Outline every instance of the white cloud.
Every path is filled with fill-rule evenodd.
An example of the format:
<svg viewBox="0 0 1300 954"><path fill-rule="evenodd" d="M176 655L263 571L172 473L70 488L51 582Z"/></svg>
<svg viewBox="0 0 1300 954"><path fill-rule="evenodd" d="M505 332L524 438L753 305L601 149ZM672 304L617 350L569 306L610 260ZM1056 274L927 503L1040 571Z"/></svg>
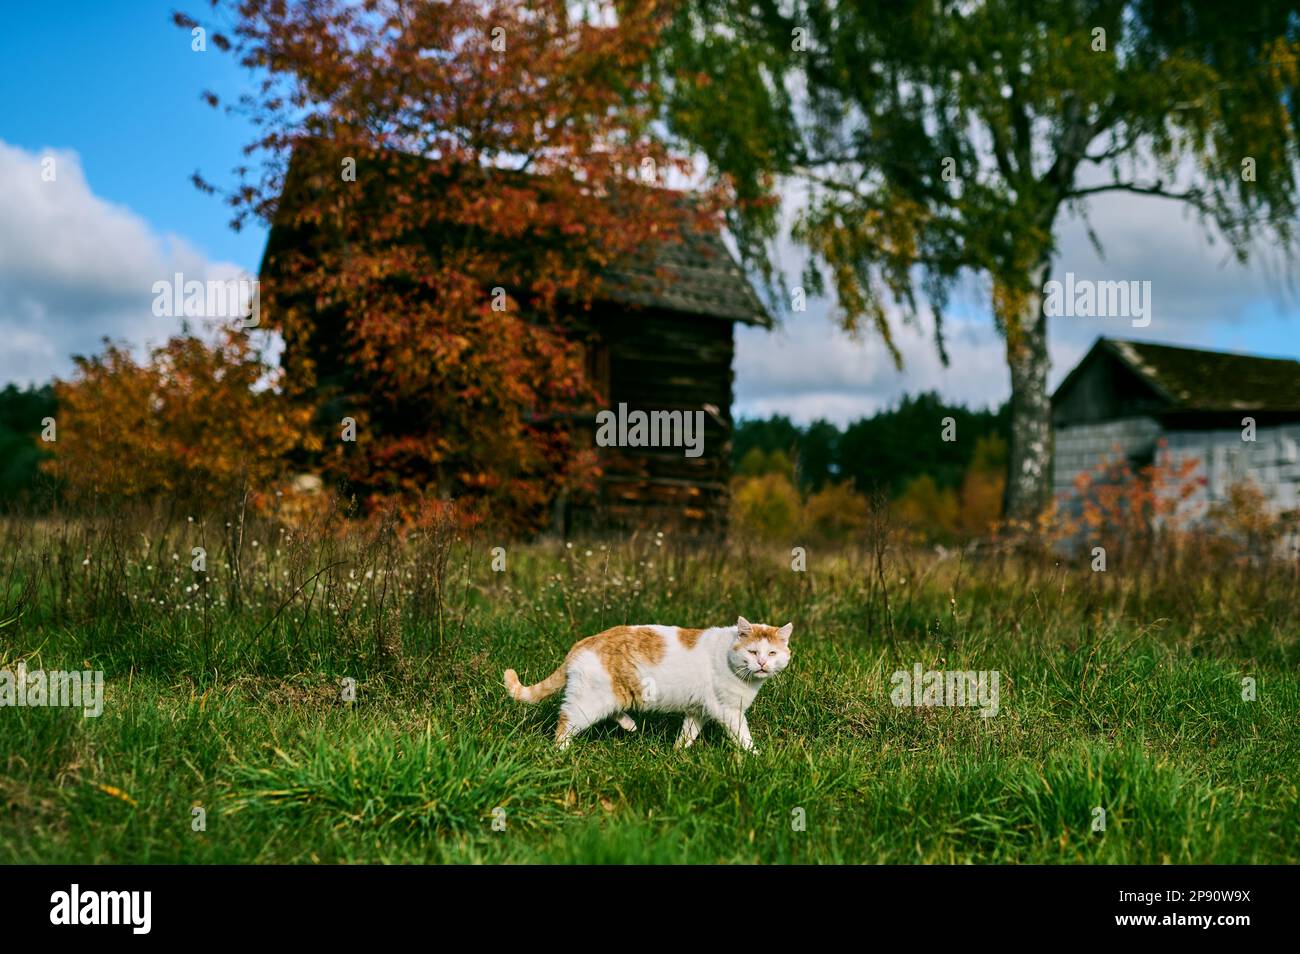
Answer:
<svg viewBox="0 0 1300 954"><path fill-rule="evenodd" d="M990 323L968 318L950 318L945 324L950 365L943 367L932 337L932 319L924 315L918 327L897 327L894 340L903 356L903 370L896 369L884 345L873 332L853 341L833 323L826 302L820 299L772 333L753 328L737 328L736 414L751 418L781 413L801 423L822 417L842 425L896 402L904 394L934 389L947 398L976 406L999 403L1008 391L1003 343Z"/></svg>
<svg viewBox="0 0 1300 954"><path fill-rule="evenodd" d="M180 319L155 317L152 311L154 283L182 273L186 280L231 279L243 272L235 264L212 262L177 236L157 234L138 214L93 194L75 152L66 150L26 151L0 141L0 222L0 312L0 382L41 383L72 371L72 355L98 353L103 336L124 341L138 349L160 342L180 330ZM46 182L42 175L44 159L53 158L54 180Z"/></svg>
<svg viewBox="0 0 1300 954"><path fill-rule="evenodd" d="M1245 334L1271 314L1297 312L1297 297L1289 282L1287 264L1266 242L1257 242L1246 265L1239 264L1222 238L1208 238L1206 229L1183 204L1169 200L1111 192L1091 198L1089 218L1106 254L1100 258L1088 240L1082 221L1073 218L1061 223L1059 253L1054 265L1054 278L1073 272L1077 279L1151 281L1152 324L1141 329L1122 319L1054 318L1050 331L1056 340L1081 345L1104 335L1216 348L1222 340Z"/></svg>

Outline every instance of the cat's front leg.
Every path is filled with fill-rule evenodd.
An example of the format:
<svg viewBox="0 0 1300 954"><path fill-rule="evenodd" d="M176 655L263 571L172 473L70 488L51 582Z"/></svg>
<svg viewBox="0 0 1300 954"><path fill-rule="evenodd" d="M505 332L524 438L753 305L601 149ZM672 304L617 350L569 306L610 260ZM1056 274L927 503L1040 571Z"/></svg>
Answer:
<svg viewBox="0 0 1300 954"><path fill-rule="evenodd" d="M684 719L679 735L674 746L676 748L683 748L691 746L698 736L701 730L701 724L697 717L688 714Z"/></svg>
<svg viewBox="0 0 1300 954"><path fill-rule="evenodd" d="M724 709L714 716L723 726L730 738L744 750L748 752L755 752L746 717L742 709Z"/></svg>
<svg viewBox="0 0 1300 954"><path fill-rule="evenodd" d="M747 721L746 715L742 712L739 718L739 723L738 742L744 750L752 754L757 754L758 750L754 745L752 739Z"/></svg>

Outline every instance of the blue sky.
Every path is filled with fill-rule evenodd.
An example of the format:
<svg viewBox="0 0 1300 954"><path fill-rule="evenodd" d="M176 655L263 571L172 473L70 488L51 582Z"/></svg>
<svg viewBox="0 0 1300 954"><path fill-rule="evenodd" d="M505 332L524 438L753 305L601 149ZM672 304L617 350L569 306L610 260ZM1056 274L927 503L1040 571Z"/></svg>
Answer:
<svg viewBox="0 0 1300 954"><path fill-rule="evenodd" d="M235 234L219 197L202 194L189 181L194 171L226 184L253 132L244 119L203 105L199 94L211 88L229 102L252 81L227 53L191 51L189 33L171 24L171 5L150 0L83 1L60 5L34 4L7 17L0 96L0 382L42 382L71 371L71 354L96 350L104 334L139 345L173 334L177 323L150 315L151 283L183 269L187 278L228 277L257 267L266 235L259 226ZM1096 256L1077 221L1063 224L1055 271L1093 279L1151 280L1155 310L1151 327L1136 330L1122 319L1054 319L1051 331L1054 383L1062 378L1100 333L1293 357L1300 356L1300 300L1266 247L1248 269L1235 265L1176 204L1156 199L1105 195L1094 200L1090 215L1107 248L1105 260ZM896 401L904 393L929 389L976 406L996 404L1009 393L1002 346L988 316L987 296L976 286L958 294L947 328L953 365L940 366L926 328L897 332L907 363L899 373L877 339L850 341L834 326L832 303L814 300L775 333L743 328L737 332L736 413L746 416L786 413L802 422L822 415L842 423ZM782 265L797 285L798 250L782 248ZM41 159L54 156L57 182L40 182Z"/></svg>
<svg viewBox="0 0 1300 954"><path fill-rule="evenodd" d="M78 0L66 4L30 4L24 12L10 11L3 42L5 67L0 73L0 140L26 150L71 149L80 155L88 183L97 196L128 207L161 233L179 234L208 256L255 269L266 237L260 228L237 233L226 227L229 217L219 198L201 193L189 180L199 169L210 179L229 181L229 171L242 161L241 149L251 139L251 126L242 118L202 104L199 94L207 88L226 94L247 87L248 75L232 58L209 45L207 53L192 52L190 34L170 22L172 9L206 10L206 2L188 7L154 0Z"/></svg>

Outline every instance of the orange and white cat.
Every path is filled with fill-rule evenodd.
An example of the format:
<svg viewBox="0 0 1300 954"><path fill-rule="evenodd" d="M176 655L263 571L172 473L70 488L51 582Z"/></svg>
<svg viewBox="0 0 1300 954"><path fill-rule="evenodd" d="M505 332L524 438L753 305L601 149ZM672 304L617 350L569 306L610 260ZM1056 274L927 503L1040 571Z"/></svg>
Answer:
<svg viewBox="0 0 1300 954"><path fill-rule="evenodd" d="M565 689L556 732L556 745L565 749L575 734L612 715L628 732L637 729L627 710L682 712L684 719L676 746L689 746L695 741L706 718L719 722L734 741L747 751L755 751L745 714L765 681L785 669L790 660L791 623L779 628L751 623L741 616L734 626L693 629L659 625L618 626L575 643L558 669L536 685L523 686L513 668L505 671L503 681L514 699L532 704Z"/></svg>

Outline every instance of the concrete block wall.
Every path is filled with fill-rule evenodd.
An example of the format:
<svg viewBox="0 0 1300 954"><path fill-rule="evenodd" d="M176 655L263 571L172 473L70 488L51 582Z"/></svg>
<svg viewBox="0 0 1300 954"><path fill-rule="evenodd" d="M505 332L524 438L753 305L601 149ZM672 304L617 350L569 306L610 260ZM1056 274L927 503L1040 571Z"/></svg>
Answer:
<svg viewBox="0 0 1300 954"><path fill-rule="evenodd" d="M1075 475L1085 471L1094 471L1103 460L1113 460L1151 452L1162 432L1159 422L1149 417L1135 417L1106 422L1083 424L1057 428L1054 434L1053 495L1072 494Z"/></svg>
<svg viewBox="0 0 1300 954"><path fill-rule="evenodd" d="M1053 479L1055 495L1073 496L1073 481L1080 471L1093 471L1103 458L1150 454L1163 437L1168 464L1175 469L1190 457L1198 462L1187 479L1204 478L1204 482L1186 502L1181 515L1194 520L1205 515L1209 508L1226 500L1232 485L1250 478L1263 491L1276 513L1300 509L1300 423L1257 427L1254 442L1242 441L1242 428L1163 431L1156 419L1132 418L1114 421L1056 428Z"/></svg>
<svg viewBox="0 0 1300 954"><path fill-rule="evenodd" d="M1190 456L1199 462L1193 476L1205 477L1205 483L1188 502L1197 514L1226 499L1233 484L1250 479L1263 491L1276 511L1285 511L1300 508L1300 423L1256 428L1255 441L1243 441L1241 428L1198 431L1171 431L1166 436L1171 461L1176 464Z"/></svg>

